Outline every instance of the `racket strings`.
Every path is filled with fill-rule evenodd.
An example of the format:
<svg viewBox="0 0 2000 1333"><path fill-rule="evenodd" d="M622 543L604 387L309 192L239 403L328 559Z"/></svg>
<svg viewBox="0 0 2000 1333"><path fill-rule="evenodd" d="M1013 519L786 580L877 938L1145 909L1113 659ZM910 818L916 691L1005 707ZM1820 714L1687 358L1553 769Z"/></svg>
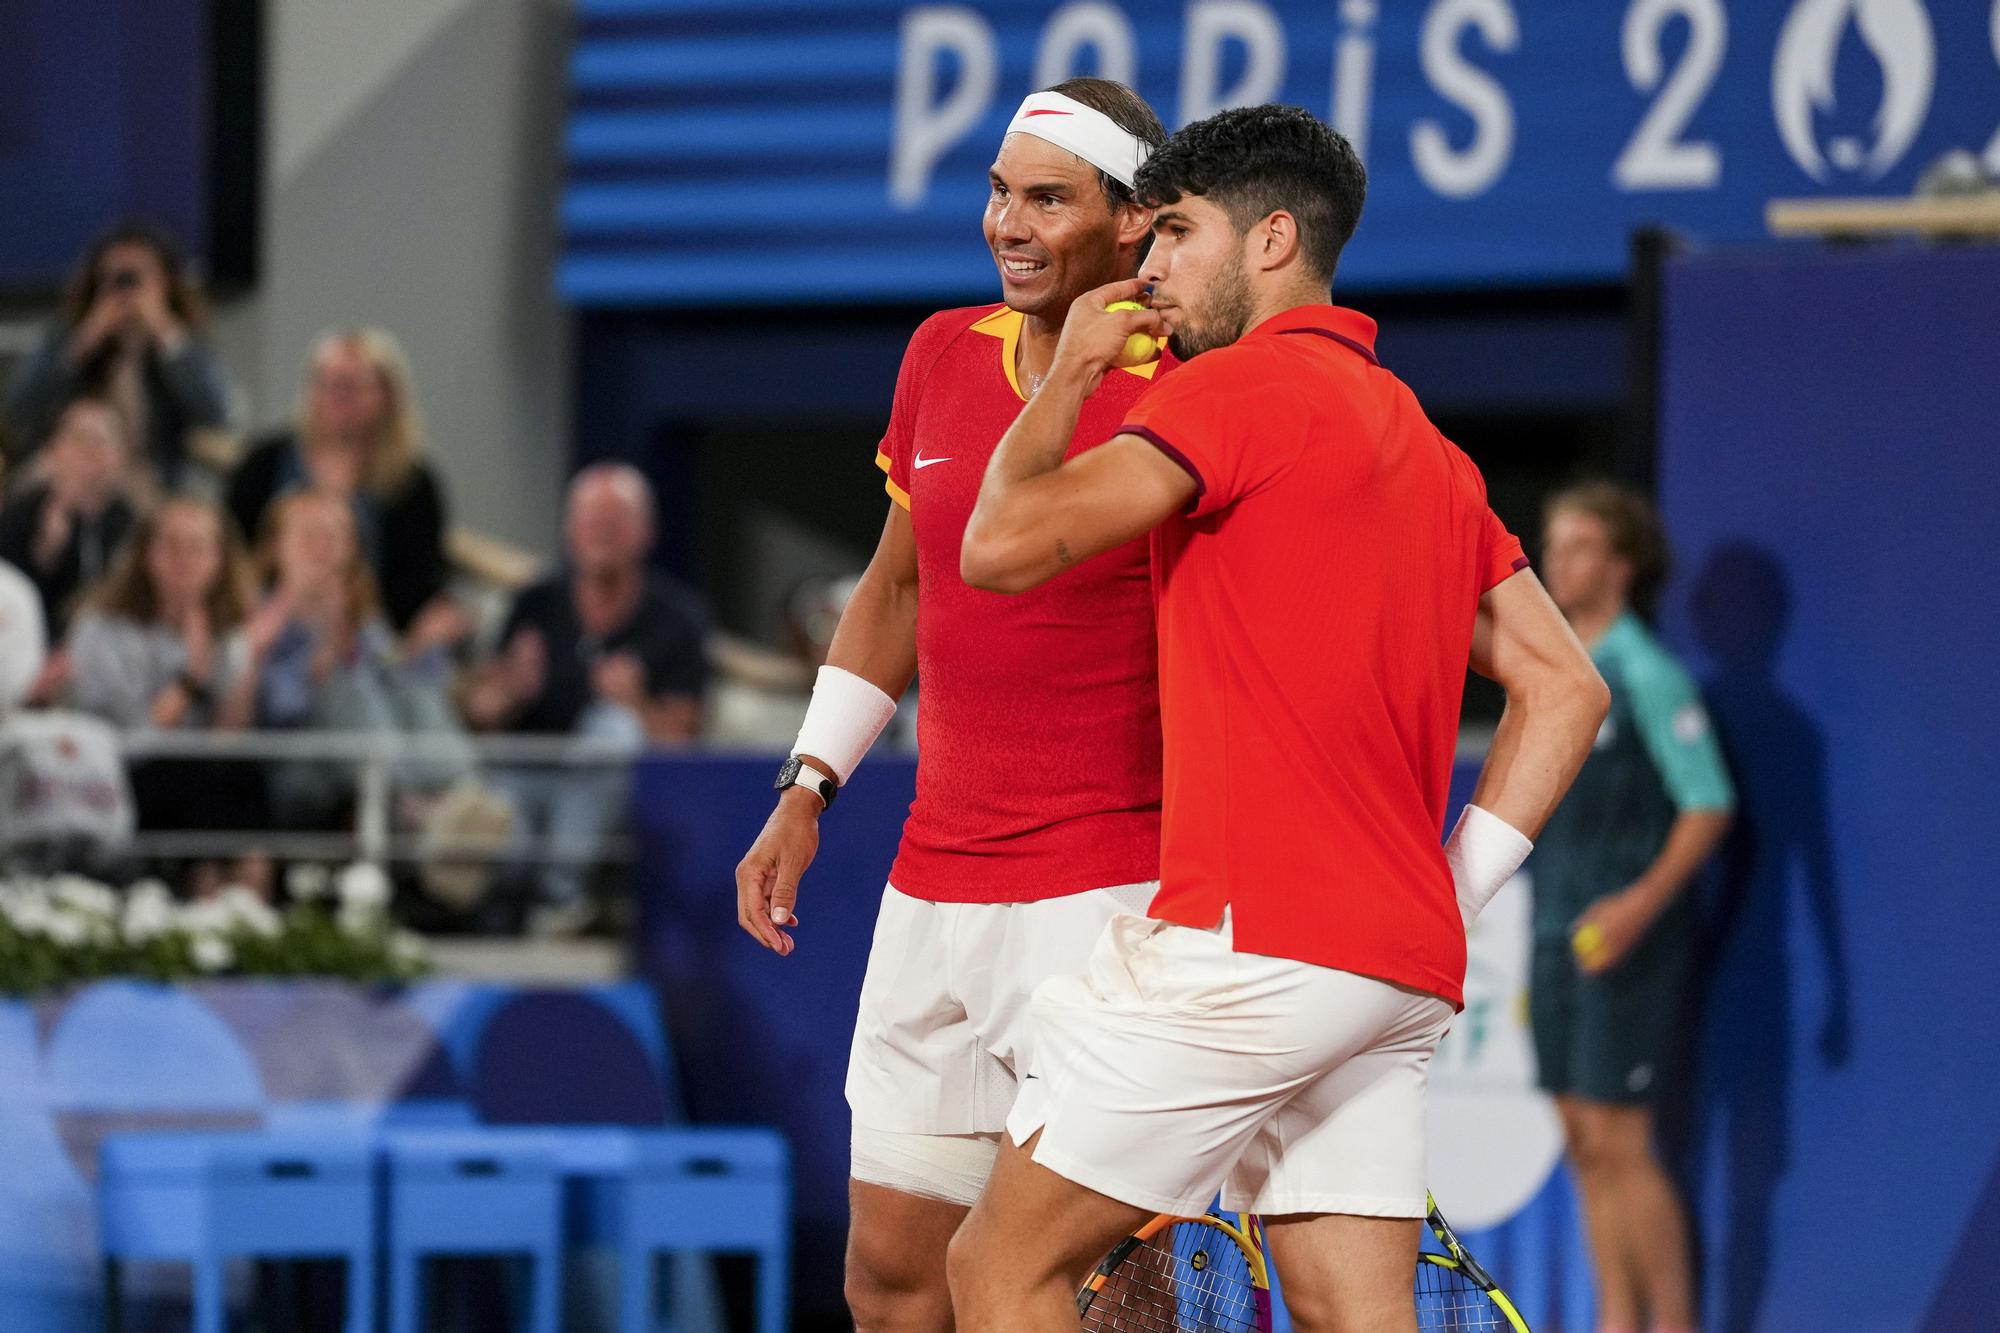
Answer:
<svg viewBox="0 0 2000 1333"><path fill-rule="evenodd" d="M1205 1224L1182 1222L1141 1244L1111 1273L1083 1316L1082 1327L1087 1333L1255 1333L1264 1327L1247 1257L1227 1235Z"/></svg>
<svg viewBox="0 0 2000 1333"><path fill-rule="evenodd" d="M1420 1260L1417 1268L1415 1293L1419 1333L1482 1333L1487 1329L1498 1333L1512 1333L1512 1325L1487 1294L1456 1269Z"/></svg>

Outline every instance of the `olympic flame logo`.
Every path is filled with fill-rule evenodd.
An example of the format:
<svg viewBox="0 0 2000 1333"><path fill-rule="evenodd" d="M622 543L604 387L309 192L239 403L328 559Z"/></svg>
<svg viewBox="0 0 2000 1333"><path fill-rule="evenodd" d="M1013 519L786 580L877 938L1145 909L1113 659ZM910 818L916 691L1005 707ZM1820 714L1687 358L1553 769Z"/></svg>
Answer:
<svg viewBox="0 0 2000 1333"><path fill-rule="evenodd" d="M1923 124L1931 102L1936 70L1933 28L1922 0L1797 0L1781 31L1772 82L1773 107L1780 134L1794 161L1815 180L1827 181L1831 167L1879 178L1901 159ZM1883 95L1875 120L1873 149L1850 137L1836 137L1821 152L1813 116L1835 110L1835 67L1840 44L1852 20L1862 40L1883 70Z"/></svg>

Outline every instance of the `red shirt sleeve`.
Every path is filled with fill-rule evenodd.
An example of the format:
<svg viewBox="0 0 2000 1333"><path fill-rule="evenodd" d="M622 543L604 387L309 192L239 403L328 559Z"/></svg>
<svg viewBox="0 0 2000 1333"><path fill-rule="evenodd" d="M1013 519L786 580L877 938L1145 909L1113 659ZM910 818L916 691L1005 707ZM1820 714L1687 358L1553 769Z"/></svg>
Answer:
<svg viewBox="0 0 2000 1333"><path fill-rule="evenodd" d="M911 461L914 451L914 422L926 372L938 356L932 317L913 334L899 368L890 417L876 455L876 466L885 473L885 489L892 499L906 510L910 509Z"/></svg>
<svg viewBox="0 0 2000 1333"><path fill-rule="evenodd" d="M1489 507L1484 514L1481 590L1482 594L1514 574L1530 566L1520 539L1509 531Z"/></svg>
<svg viewBox="0 0 2000 1333"><path fill-rule="evenodd" d="M1212 352L1156 380L1127 414L1119 432L1141 436L1170 457L1192 475L1198 492L1187 514L1197 516L1213 513L1247 496L1279 472L1302 445L1306 433L1304 415L1295 397L1263 376L1245 376L1243 365L1225 349Z"/></svg>

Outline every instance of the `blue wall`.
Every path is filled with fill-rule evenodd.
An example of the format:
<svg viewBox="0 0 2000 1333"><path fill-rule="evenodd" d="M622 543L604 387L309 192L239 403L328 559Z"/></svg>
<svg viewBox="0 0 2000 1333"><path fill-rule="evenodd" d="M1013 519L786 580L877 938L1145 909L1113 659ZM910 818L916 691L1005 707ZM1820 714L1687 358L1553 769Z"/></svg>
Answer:
<svg viewBox="0 0 2000 1333"><path fill-rule="evenodd" d="M1990 573L2000 560L2000 252L1883 250L1691 258L1670 264L1666 287L1660 493L1680 566L1664 623L1703 674L1744 795L1745 820L1711 910L1713 962L1689 1151L1697 1169L1711 1329L1964 1329L1996 1326L1979 1257L1948 1283L1952 1256L2000 1233L2000 1018L1991 1002L2000 917L1991 857L2000 705L1990 671L2000 632Z"/></svg>

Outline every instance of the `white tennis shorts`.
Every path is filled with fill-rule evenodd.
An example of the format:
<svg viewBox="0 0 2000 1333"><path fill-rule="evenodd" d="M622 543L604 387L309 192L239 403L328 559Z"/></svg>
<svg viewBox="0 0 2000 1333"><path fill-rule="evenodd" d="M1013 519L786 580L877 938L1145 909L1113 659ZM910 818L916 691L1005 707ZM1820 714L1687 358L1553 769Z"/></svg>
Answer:
<svg viewBox="0 0 2000 1333"><path fill-rule="evenodd" d="M1158 885L1148 883L1102 889L1030 903L990 904L936 903L910 897L890 886L884 893L860 999L845 1090L856 1126L879 1132L933 1135L999 1134L1033 1050L1027 1022L1029 997L1044 979L1081 971L1106 922L1121 912L1144 911Z"/></svg>
<svg viewBox="0 0 2000 1333"><path fill-rule="evenodd" d="M1332 1213L1421 1218L1426 1212L1424 1105L1429 1062L1454 1013L1445 1000L1349 972L1233 950L1228 914L1208 931L1122 914L1109 921L1082 974L1051 978L1034 994L1035 1062L1006 1126L1017 1145L1042 1132L1033 1159L1072 1181L1134 1206L1165 1213L1200 1214L1221 1190L1224 1208L1270 1215Z"/></svg>

